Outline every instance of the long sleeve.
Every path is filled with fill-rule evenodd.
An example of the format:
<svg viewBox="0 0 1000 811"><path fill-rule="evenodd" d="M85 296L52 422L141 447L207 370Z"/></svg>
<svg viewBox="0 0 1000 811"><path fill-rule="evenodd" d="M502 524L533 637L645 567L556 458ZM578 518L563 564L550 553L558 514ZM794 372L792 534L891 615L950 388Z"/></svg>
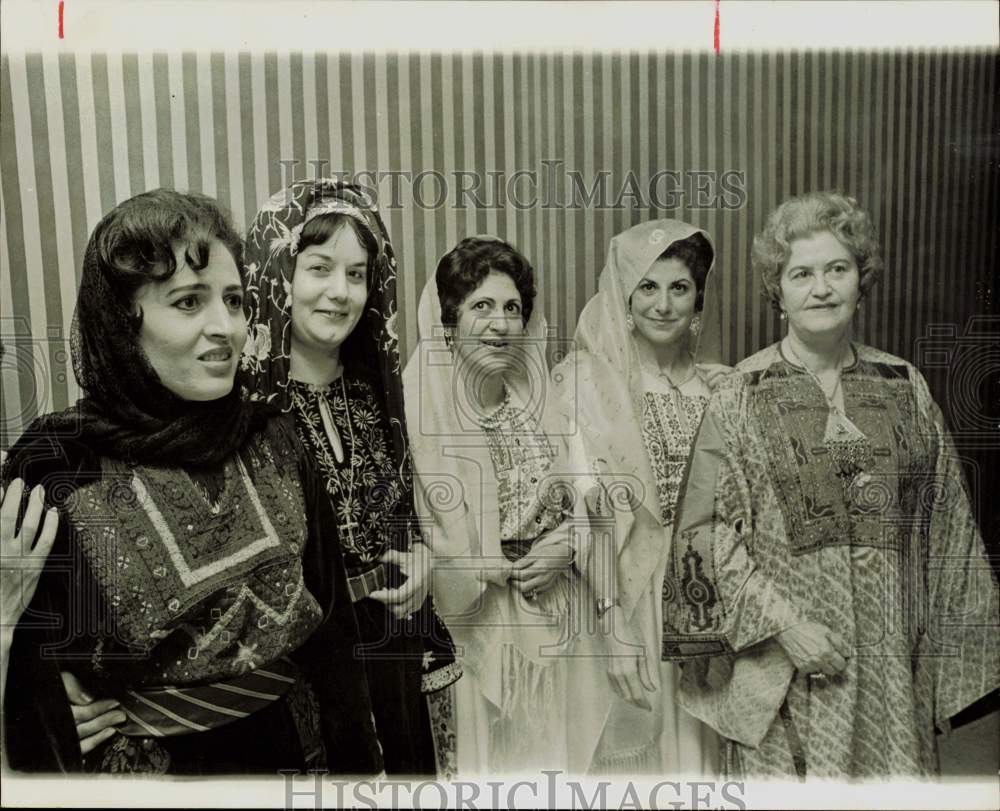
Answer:
<svg viewBox="0 0 1000 811"><path fill-rule="evenodd" d="M770 487L767 474L754 468L739 444L748 440L747 408L738 381L714 394L699 431L681 492L670 561L664 581L663 658L684 661L680 698L683 707L728 738L756 746L772 724L794 674L794 666L774 638L780 631L806 620L793 601L789 586L771 573L781 570L771 561L764 566L757 556L768 550L785 548L783 523L776 509L758 513L762 505L775 503L765 490Z"/></svg>
<svg viewBox="0 0 1000 811"><path fill-rule="evenodd" d="M926 513L920 517L927 539L927 621L917 649L915 681L918 688L932 691L935 723L939 729L947 729L953 716L995 690L1000 684L1000 612L997 583L974 518L955 446L922 376L912 369L920 431L933 445L936 465L922 492Z"/></svg>
<svg viewBox="0 0 1000 811"><path fill-rule="evenodd" d="M10 765L17 770L44 772L78 772L83 767L73 719L60 675L58 658L44 653L46 648L60 649L68 642L70 594L86 587L95 601L100 599L89 570L74 552L75 546L65 514L61 512L57 534L31 603L14 632L3 708L4 740ZM22 441L24 449L20 455L22 462L16 470L8 466L4 470L4 485L17 476L25 480L25 493L38 484L45 486L49 503L59 507L60 499L71 497L76 487L96 475L97 459L79 444L59 436L29 435Z"/></svg>
<svg viewBox="0 0 1000 811"><path fill-rule="evenodd" d="M759 524L754 502L761 503L761 489L769 486L765 478L753 477L753 489L751 493L751 471L747 470L737 444L747 431L736 424L742 408L738 398L725 391L711 400L698 434L679 500L671 557L664 589L664 613L665 619L664 658L681 660L700 656L739 652L770 638L785 629L804 620L782 581L766 574L751 551L760 544L754 533L772 534L784 529L772 522Z"/></svg>

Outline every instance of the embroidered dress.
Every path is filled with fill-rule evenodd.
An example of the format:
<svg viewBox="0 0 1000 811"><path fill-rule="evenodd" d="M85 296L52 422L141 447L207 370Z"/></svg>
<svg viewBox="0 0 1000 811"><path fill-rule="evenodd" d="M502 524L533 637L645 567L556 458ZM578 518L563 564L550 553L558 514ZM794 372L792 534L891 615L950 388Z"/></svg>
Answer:
<svg viewBox="0 0 1000 811"><path fill-rule="evenodd" d="M972 515L955 451L921 374L905 361L864 346L856 346L857 362L843 370L844 414L854 432L849 450L831 444L830 411L821 390L805 371L784 359L776 344L739 364L740 373L714 393L699 434L680 511L664 601L664 656L685 661L681 693L684 706L725 736L728 774L787 779L929 777L939 769L934 727L947 730L950 718L996 688L1000 675L996 586ZM774 637L780 631L807 620L835 629L853 649L844 673L818 681L796 671Z"/></svg>
<svg viewBox="0 0 1000 811"><path fill-rule="evenodd" d="M425 286L417 313L421 340L404 373L419 512L428 525L435 557L434 596L455 639L465 674L434 706L437 730L454 730L455 758L441 760L443 774L453 770L461 778L556 770L576 775L587 772L610 701L610 687L592 640L580 635L572 612L592 603L574 566L565 569L531 601L510 582L513 564L529 553L544 555L548 544L573 544L578 562L586 561L586 533L572 531L583 520L577 512L568 521L570 503L582 510L583 498L573 498L575 483L563 416L557 410L554 398L546 398L547 372L543 351L546 328L537 297L522 340L510 341L511 352L516 354L504 379L507 396L498 409L486 413L466 398L470 390L442 337L440 303L434 278Z"/></svg>
<svg viewBox="0 0 1000 811"><path fill-rule="evenodd" d="M710 246L708 234L689 224L666 218L642 223L612 238L596 294L585 306L575 332L576 349L553 370L552 378L584 444L587 461L607 494L601 513L614 532L613 589L604 584L604 595L615 597L627 627L624 631L640 649L655 690L645 694L652 711L639 708L614 695L605 723L589 772L596 775L663 775L713 778L717 771L718 742L711 729L678 706L676 695L679 673L676 664L660 662L662 623L662 582L670 545L677 494L687 462L690 446L707 400L708 389L695 368L678 390L659 374L634 325L628 324L629 299L658 258L676 242L699 235ZM690 351L693 361L718 360L721 341L720 297L716 272L709 267L703 286L700 334L696 340L678 336L677 352Z"/></svg>
<svg viewBox="0 0 1000 811"><path fill-rule="evenodd" d="M315 496L302 490L297 447L289 442L289 429L274 422L217 469L193 473L182 469L129 464L53 439L51 455L41 454L21 470L42 483L62 512L61 529L32 605L48 623L25 623L16 634L8 693L8 741L17 739L40 722L24 710L36 695L43 706L41 726L79 750L58 671L71 670L93 695L117 699L128 719L117 734L83 758L82 768L99 772L272 773L279 768L325 767L351 772L377 753L363 673L350 659L330 671L327 658L354 647L358 638L339 555L331 560L306 523ZM29 742L11 748L13 765L31 770L47 768ZM338 733L371 734L356 741L357 752L345 751ZM327 575L304 570L320 556Z"/></svg>
<svg viewBox="0 0 1000 811"><path fill-rule="evenodd" d="M376 205L361 187L329 179L298 181L265 201L247 231L249 326L251 335L241 361L252 397L294 413L297 433L314 458L313 471L336 515L332 527L352 578L350 584L363 644L355 653L364 663L388 775L434 774L434 752L424 692L440 689L461 676L447 630L436 614L430 597L411 617L399 621L386 605L368 597L373 591L401 586L403 579L395 565L379 563L383 554L391 549L406 553L420 539L414 509L396 330L396 286L398 266L389 236ZM292 286L301 236L308 222L326 215L343 216L360 235L368 255L367 278L368 298L359 321L339 345L331 347L344 367L343 376L319 389L292 379ZM324 424L324 413L329 417L333 441Z"/></svg>
<svg viewBox="0 0 1000 811"><path fill-rule="evenodd" d="M679 491L695 434L709 399L707 393L685 394L647 373L642 429L643 438L656 482L663 526L672 525Z"/></svg>
<svg viewBox="0 0 1000 811"><path fill-rule="evenodd" d="M355 575L373 568L387 550L407 545L410 525L394 520L404 491L389 444L387 427L372 386L368 381L350 375L322 387L291 380L289 384L298 435L313 454L327 494L335 505L340 527L341 545L349 575ZM324 428L320 408L320 400L325 400L343 445L344 460L338 463Z"/></svg>
<svg viewBox="0 0 1000 811"><path fill-rule="evenodd" d="M530 414L512 404L510 394L506 393L503 402L494 412L481 418L480 422L487 444L497 481L500 513L500 536L504 554L511 560L521 559L529 550L537 537L559 526L568 516L557 492L546 477L557 452L544 433L531 430ZM539 489L549 484L543 493Z"/></svg>

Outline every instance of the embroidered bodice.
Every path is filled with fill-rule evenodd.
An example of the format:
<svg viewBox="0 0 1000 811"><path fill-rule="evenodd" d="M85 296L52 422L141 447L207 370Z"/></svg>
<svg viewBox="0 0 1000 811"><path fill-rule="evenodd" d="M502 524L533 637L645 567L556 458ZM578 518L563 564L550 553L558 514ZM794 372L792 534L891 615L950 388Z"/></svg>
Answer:
<svg viewBox="0 0 1000 811"><path fill-rule="evenodd" d="M535 426L526 411L513 403L508 395L498 409L479 420L486 438L497 481L500 516L500 537L503 541L505 554L513 559L523 556L531 546L531 542L560 524L565 518L565 508L554 482L547 477L556 452L543 430Z"/></svg>
<svg viewBox="0 0 1000 811"><path fill-rule="evenodd" d="M289 380L297 433L315 459L327 493L339 518L338 535L348 572L352 575L372 568L389 548L405 548L408 538L409 525L397 519L397 511L406 494L404 482L394 462L387 421L370 384L365 380L346 374L323 387ZM326 404L343 449L344 461L338 461L320 411L322 399Z"/></svg>
<svg viewBox="0 0 1000 811"><path fill-rule="evenodd" d="M642 433L656 483L662 523L666 526L673 523L680 486L694 439L709 398L706 394L677 390L648 375L644 375L645 386Z"/></svg>

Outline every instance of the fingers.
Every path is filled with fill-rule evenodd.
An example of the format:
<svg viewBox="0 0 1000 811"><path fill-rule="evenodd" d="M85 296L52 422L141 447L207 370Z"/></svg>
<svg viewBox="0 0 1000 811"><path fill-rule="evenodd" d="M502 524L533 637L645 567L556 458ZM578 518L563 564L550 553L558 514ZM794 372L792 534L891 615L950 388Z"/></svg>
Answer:
<svg viewBox="0 0 1000 811"><path fill-rule="evenodd" d="M44 488L39 485L32 489L27 509L22 520L19 536L21 540L20 549L21 554L27 555L31 552L41 521L44 504Z"/></svg>
<svg viewBox="0 0 1000 811"><path fill-rule="evenodd" d="M87 705L79 706L71 705L74 722L81 740L85 737L96 734L110 724L124 723L126 717L117 700L108 698L95 701Z"/></svg>
<svg viewBox="0 0 1000 811"><path fill-rule="evenodd" d="M406 573L411 561L411 555L394 549L390 549L383 554L381 558L381 562L394 564L398 566Z"/></svg>
<svg viewBox="0 0 1000 811"><path fill-rule="evenodd" d="M525 580L515 581L517 586L522 593L533 592L540 592L546 590L552 583L556 576L555 572L548 572L536 575Z"/></svg>
<svg viewBox="0 0 1000 811"><path fill-rule="evenodd" d="M624 701L629 701L628 697L623 688L619 676L614 671L608 670L607 675L610 683L615 694Z"/></svg>
<svg viewBox="0 0 1000 811"><path fill-rule="evenodd" d="M828 640L836 652L841 656L846 659L850 658L852 652L850 646L842 636L836 632L832 630L828 632Z"/></svg>
<svg viewBox="0 0 1000 811"><path fill-rule="evenodd" d="M11 483L4 495L0 507L0 531L2 531L4 540L14 537L17 517L23 492L24 483L20 478L16 478Z"/></svg>
<svg viewBox="0 0 1000 811"><path fill-rule="evenodd" d="M76 724L78 738L81 743L81 749L84 740L88 738L92 738L109 729L114 730L115 726L126 722L127 718L124 712L119 707L108 711L89 721Z"/></svg>
<svg viewBox="0 0 1000 811"><path fill-rule="evenodd" d="M619 695L629 703L648 711L652 709L650 704L645 695L638 672L640 666L638 657L630 659L628 663L616 663L612 669L620 686ZM621 667L628 668L623 672L618 670Z"/></svg>
<svg viewBox="0 0 1000 811"><path fill-rule="evenodd" d="M828 675L835 675L845 670L847 666L847 663L845 658L835 651L832 651L827 660L827 667L832 669L833 673L828 673Z"/></svg>
<svg viewBox="0 0 1000 811"><path fill-rule="evenodd" d="M40 559L43 563L47 558L52 547L55 539L59 521L59 515L57 509L51 508L46 511L45 517L41 533L38 538L33 551L33 555Z"/></svg>
<svg viewBox="0 0 1000 811"><path fill-rule="evenodd" d="M643 655L638 670L640 680L644 689L649 692L656 692L656 687L649 671L649 663L647 658Z"/></svg>
<svg viewBox="0 0 1000 811"><path fill-rule="evenodd" d="M91 704L94 699L83 687L73 673L66 671L62 671L60 675L62 679L67 697L72 705L81 706Z"/></svg>
<svg viewBox="0 0 1000 811"><path fill-rule="evenodd" d="M80 740L81 754L86 755L102 743L114 735L116 731L115 726L109 726L98 733Z"/></svg>

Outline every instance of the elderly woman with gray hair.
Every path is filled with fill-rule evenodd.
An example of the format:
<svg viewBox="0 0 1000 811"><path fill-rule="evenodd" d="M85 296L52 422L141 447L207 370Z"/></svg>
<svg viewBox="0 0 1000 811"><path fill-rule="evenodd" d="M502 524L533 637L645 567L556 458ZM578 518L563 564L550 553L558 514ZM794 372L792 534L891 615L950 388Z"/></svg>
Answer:
<svg viewBox="0 0 1000 811"><path fill-rule="evenodd" d="M784 339L744 360L714 392L700 428L680 501L664 594L664 657L684 662L680 703L724 737L727 774L783 779L933 776L939 767L935 731L948 729L951 717L992 693L1000 678L996 586L970 506L955 449L923 376L907 361L851 340L854 313L883 270L873 223L852 197L817 191L788 200L772 213L753 246L753 264L788 329Z"/></svg>

